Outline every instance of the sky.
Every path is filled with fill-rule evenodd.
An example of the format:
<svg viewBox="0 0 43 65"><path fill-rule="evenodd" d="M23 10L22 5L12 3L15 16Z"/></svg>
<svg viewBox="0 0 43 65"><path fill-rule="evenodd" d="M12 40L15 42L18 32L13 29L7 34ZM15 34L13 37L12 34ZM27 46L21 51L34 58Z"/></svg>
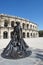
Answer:
<svg viewBox="0 0 43 65"><path fill-rule="evenodd" d="M38 26L39 30L43 30L43 0L0 0L0 14L3 14L1 13L6 14L16 16L18 16L22 18L28 19L33 22L37 24L38 24Z"/></svg>

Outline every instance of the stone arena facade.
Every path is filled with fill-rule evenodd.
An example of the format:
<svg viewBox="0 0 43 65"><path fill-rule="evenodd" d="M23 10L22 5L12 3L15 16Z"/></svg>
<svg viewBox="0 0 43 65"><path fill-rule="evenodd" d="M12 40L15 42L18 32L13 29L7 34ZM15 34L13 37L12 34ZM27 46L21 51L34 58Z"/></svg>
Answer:
<svg viewBox="0 0 43 65"><path fill-rule="evenodd" d="M20 23L22 30L23 38L35 38L39 36L38 31L38 25L37 24L30 21L26 19L15 16L12 16L4 14L0 14L0 39L8 39L12 38L13 31L12 33L13 29L13 28L16 24L16 22L20 22Z"/></svg>

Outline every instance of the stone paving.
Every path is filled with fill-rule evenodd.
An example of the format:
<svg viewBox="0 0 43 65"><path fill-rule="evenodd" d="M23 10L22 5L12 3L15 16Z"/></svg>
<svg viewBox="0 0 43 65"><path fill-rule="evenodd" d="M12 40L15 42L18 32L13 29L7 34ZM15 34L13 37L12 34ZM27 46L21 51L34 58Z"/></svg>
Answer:
<svg viewBox="0 0 43 65"><path fill-rule="evenodd" d="M37 49L31 49L32 53L29 57L24 58L20 59L6 59L1 57L1 54L3 50L0 50L0 65L43 65L43 50ZM39 55L38 56L38 54L39 54Z"/></svg>

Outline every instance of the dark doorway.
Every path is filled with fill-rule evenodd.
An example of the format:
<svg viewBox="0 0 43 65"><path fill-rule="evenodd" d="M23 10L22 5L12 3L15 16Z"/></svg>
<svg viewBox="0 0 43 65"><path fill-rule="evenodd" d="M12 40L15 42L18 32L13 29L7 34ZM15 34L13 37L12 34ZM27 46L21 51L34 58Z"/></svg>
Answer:
<svg viewBox="0 0 43 65"><path fill-rule="evenodd" d="M25 32L23 32L23 38L25 38Z"/></svg>
<svg viewBox="0 0 43 65"><path fill-rule="evenodd" d="M3 33L3 38L6 39L8 38L8 32L6 31L4 32Z"/></svg>
<svg viewBox="0 0 43 65"><path fill-rule="evenodd" d="M27 33L27 37L29 37L29 33Z"/></svg>
<svg viewBox="0 0 43 65"><path fill-rule="evenodd" d="M11 27L14 27L14 21L11 21Z"/></svg>

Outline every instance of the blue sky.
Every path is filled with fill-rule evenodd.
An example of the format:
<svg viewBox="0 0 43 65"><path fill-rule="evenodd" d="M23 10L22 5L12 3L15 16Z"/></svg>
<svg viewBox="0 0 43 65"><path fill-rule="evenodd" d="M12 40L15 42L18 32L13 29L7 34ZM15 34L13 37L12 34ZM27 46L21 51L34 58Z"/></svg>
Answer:
<svg viewBox="0 0 43 65"><path fill-rule="evenodd" d="M39 25L39 29L42 30L43 30L43 0L0 0L0 14L3 13L3 14L7 14L17 16L28 19L33 22L37 23Z"/></svg>

